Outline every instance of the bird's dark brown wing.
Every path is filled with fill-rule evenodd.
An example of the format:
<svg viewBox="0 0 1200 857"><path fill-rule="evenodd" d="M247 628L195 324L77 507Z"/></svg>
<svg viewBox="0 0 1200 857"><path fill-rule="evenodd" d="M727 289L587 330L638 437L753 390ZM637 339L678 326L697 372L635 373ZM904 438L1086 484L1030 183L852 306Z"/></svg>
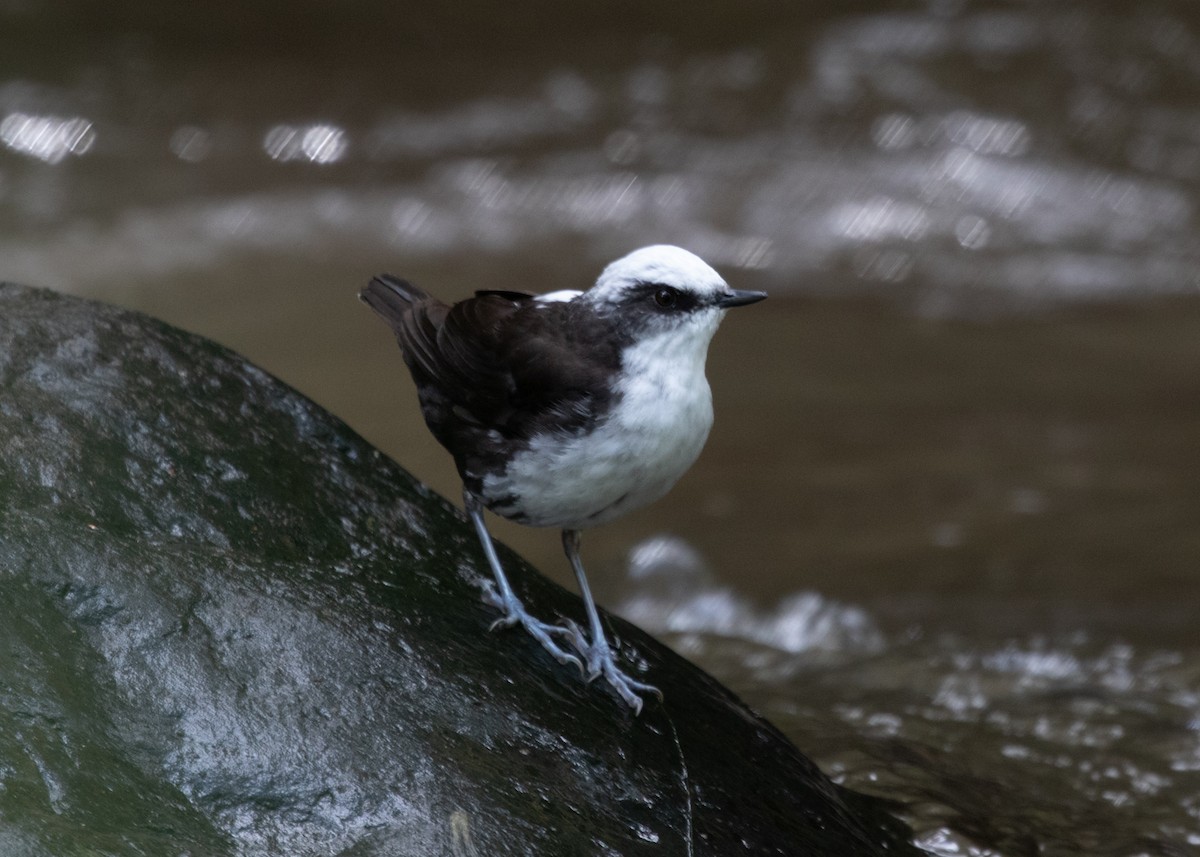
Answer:
<svg viewBox="0 0 1200 857"><path fill-rule="evenodd" d="M492 296L498 296L519 303L536 298L535 293L513 290L506 290L490 289L488 290L478 290L474 293L476 297Z"/></svg>
<svg viewBox="0 0 1200 857"><path fill-rule="evenodd" d="M494 430L507 442L521 442L541 430L572 430L593 418L608 395L607 372L615 367L613 349L581 348L578 320L565 302L537 303L530 294L510 291L483 291L450 307L420 292L399 312L381 312L394 330L420 394L424 414L431 430L456 456L464 447L481 442L477 434Z"/></svg>
<svg viewBox="0 0 1200 857"><path fill-rule="evenodd" d="M511 381L500 360L501 333L520 306L515 302L498 296L470 298L451 307L423 303L415 305L397 335L417 385L432 385L459 407L469 407L472 398L507 397L511 392Z"/></svg>
<svg viewBox="0 0 1200 857"><path fill-rule="evenodd" d="M540 433L572 433L590 428L607 410L613 398L612 375L619 367L624 332L580 306L567 302L537 302L530 293L486 290L450 307L403 280L385 276L373 279L361 296L391 325L416 384L425 421L437 440L451 452L468 488L478 492L485 476L503 468L510 457Z"/></svg>
<svg viewBox="0 0 1200 857"><path fill-rule="evenodd" d="M482 424L516 441L546 430L571 431L594 417L609 392L609 372L615 368L612 349L588 347L580 338L577 315L567 303L536 304L531 298L486 293L453 306L440 332L439 345L443 356L451 355L464 388L473 391L470 396L454 396L456 403Z"/></svg>

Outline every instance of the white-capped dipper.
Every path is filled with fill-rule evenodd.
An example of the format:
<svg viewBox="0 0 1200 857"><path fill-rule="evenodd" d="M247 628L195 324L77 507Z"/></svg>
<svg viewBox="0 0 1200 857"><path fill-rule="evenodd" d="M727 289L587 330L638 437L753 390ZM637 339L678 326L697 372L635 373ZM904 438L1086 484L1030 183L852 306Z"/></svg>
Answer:
<svg viewBox="0 0 1200 857"><path fill-rule="evenodd" d="M764 292L732 290L710 265L679 247L660 245L640 249L606 266L592 289L539 294L485 289L451 307L407 282L386 274L374 278L360 295L393 329L417 388L424 419L434 436L453 456L464 484L464 502L494 575L497 588L487 600L505 613L492 627L521 624L558 661L585 667L589 681L601 675L638 714L643 704L639 693L659 693L653 686L636 681L619 669L603 628L579 556L580 530L604 524L662 497L698 457L713 423L712 400L704 370L708 346L727 309L763 300ZM572 622L559 626L537 620L526 611L508 583L483 519L484 508L524 525L562 528L563 546L585 601L591 639ZM559 643L576 648L584 663Z"/></svg>

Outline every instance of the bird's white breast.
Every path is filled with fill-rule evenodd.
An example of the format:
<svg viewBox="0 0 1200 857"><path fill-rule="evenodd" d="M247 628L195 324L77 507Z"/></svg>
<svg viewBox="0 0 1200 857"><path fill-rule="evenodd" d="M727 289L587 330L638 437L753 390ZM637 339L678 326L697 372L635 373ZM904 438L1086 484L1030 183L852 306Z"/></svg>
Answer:
<svg viewBox="0 0 1200 857"><path fill-rule="evenodd" d="M617 400L612 410L589 435L547 434L534 439L528 448L515 456L503 473L485 478L484 498L518 497L516 510L495 509L503 515L518 511L524 524L579 529L602 524L662 497L695 461L707 438L713 419L711 392L703 371L711 331L671 330L632 345L623 353L622 371L616 384ZM720 318L713 318L712 330Z"/></svg>

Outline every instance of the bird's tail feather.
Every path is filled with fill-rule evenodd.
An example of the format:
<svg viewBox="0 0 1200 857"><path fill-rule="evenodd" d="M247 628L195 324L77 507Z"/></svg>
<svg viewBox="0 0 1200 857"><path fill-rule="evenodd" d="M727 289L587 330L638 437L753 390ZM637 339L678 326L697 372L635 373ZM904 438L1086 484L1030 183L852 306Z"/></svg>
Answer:
<svg viewBox="0 0 1200 857"><path fill-rule="evenodd" d="M383 274L372 278L368 284L360 293L359 297L394 327L401 321L412 305L429 299L429 295L421 289L405 280L387 274Z"/></svg>

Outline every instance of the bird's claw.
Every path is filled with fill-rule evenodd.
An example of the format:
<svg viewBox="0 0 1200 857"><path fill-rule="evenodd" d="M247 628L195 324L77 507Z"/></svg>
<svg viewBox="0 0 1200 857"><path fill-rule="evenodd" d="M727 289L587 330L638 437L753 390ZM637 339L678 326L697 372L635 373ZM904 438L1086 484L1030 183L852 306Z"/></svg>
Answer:
<svg viewBox="0 0 1200 857"><path fill-rule="evenodd" d="M567 621L572 635L570 642L583 655L586 665L585 678L589 684L602 676L622 700L632 708L635 716L640 715L644 702L640 694L652 694L663 700L663 694L657 687L633 679L617 666L614 651L603 638L588 644L577 624Z"/></svg>
<svg viewBox="0 0 1200 857"><path fill-rule="evenodd" d="M563 626L543 622L530 615L515 596L508 601L497 593L494 586L485 587L483 597L485 602L505 613L490 625L490 631L521 625L553 657L561 664L572 664L580 670L581 675L585 675L584 665L580 658L566 650L554 640L554 636L561 636L574 646L575 641L571 630Z"/></svg>
<svg viewBox="0 0 1200 857"><path fill-rule="evenodd" d="M587 658L593 647L580 627L574 620L566 619L564 624L567 635L567 642L581 655ZM599 675L599 671L593 669L590 660L584 673L585 680L589 683Z"/></svg>
<svg viewBox="0 0 1200 857"><path fill-rule="evenodd" d="M644 701L638 694L652 694L658 697L659 701L663 701L663 694L657 687L637 681L621 671L610 656L602 665L601 671L605 679L614 690L633 710L635 716L639 715L642 709Z"/></svg>

